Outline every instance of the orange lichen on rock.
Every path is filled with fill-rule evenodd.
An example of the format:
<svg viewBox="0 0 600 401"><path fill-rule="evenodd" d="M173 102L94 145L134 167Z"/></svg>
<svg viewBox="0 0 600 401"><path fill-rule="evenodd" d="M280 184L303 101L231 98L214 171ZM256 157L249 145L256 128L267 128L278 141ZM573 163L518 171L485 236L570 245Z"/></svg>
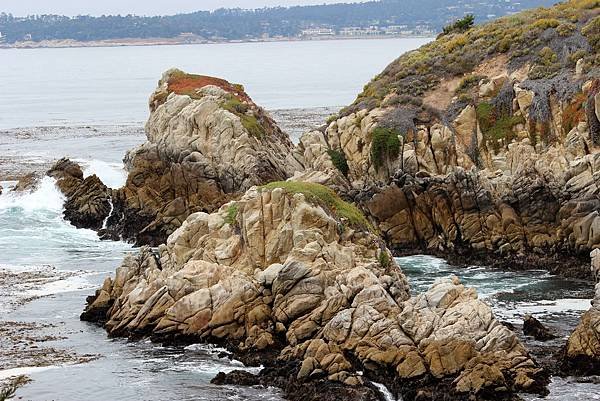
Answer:
<svg viewBox="0 0 600 401"><path fill-rule="evenodd" d="M232 84L225 80L213 77L201 75L189 74L181 72L177 72L170 76L168 82L168 90L177 94L183 95L187 95L193 98L198 96L197 91L205 86L212 85L216 86L234 95L241 101L248 102L253 102L247 94L246 94L242 85L238 85Z"/></svg>

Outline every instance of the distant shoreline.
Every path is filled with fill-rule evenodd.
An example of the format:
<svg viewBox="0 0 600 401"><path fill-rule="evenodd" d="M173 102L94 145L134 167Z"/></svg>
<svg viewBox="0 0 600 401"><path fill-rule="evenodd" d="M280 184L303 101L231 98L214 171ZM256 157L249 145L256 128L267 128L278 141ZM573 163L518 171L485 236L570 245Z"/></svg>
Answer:
<svg viewBox="0 0 600 401"><path fill-rule="evenodd" d="M130 38L90 41L78 41L70 39L60 40L47 40L36 42L31 41L21 42L17 42L10 44L0 44L0 50L17 49L68 48L113 47L130 47L182 45L223 44L250 43L287 42L333 41L342 40L370 40L393 39L406 39L431 38L435 36L427 35L381 35L359 36L333 36L313 37L308 37L262 38L239 40L194 40L175 38L150 38L144 39Z"/></svg>

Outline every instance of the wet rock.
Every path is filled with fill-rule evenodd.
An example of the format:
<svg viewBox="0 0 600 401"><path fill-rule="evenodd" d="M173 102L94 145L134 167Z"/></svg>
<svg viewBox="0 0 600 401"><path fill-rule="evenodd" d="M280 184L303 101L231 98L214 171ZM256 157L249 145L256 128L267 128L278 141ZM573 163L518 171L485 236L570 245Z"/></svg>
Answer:
<svg viewBox="0 0 600 401"><path fill-rule="evenodd" d="M37 173L32 172L32 173L27 174L19 179L19 180L15 186L11 191L17 192L21 192L30 191L30 192L36 189L39 183L40 177ZM1 189L0 192L1 194Z"/></svg>
<svg viewBox="0 0 600 401"><path fill-rule="evenodd" d="M55 164L47 173L47 175L56 179L56 184L66 197L64 214L65 218L78 228L87 228L97 230L101 229L105 220L109 215L111 210L112 194L112 190L105 186L95 174L84 179L81 167L68 159L63 158L55 163Z"/></svg>
<svg viewBox="0 0 600 401"><path fill-rule="evenodd" d="M538 341L548 341L557 337L545 326L541 322L531 315L527 314L523 319L523 331L525 335L533 337Z"/></svg>

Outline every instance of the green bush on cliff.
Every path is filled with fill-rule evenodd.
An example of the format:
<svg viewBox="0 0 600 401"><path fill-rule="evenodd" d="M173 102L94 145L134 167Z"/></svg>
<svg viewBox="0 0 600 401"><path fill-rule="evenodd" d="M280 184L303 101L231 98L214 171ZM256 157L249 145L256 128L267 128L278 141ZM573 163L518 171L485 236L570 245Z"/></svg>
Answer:
<svg viewBox="0 0 600 401"><path fill-rule="evenodd" d="M249 106L245 103L241 101L235 96L230 94L227 98L221 105L222 108L238 116L243 126L248 132L252 136L259 138L263 137L267 133L259 121L254 112L249 113Z"/></svg>
<svg viewBox="0 0 600 401"><path fill-rule="evenodd" d="M400 142L397 131L387 128L377 127L379 128L374 129L372 134L371 153L371 159L376 169L379 169L386 161L397 158L399 156L400 148Z"/></svg>
<svg viewBox="0 0 600 401"><path fill-rule="evenodd" d="M329 188L319 184L313 183L290 181L272 182L261 187L267 190L272 190L276 188L281 188L291 193L302 193L309 202L313 202L323 207L339 218L347 220L350 225L356 228L364 229L372 232L376 231L359 209L353 204L343 201L334 191Z"/></svg>
<svg viewBox="0 0 600 401"><path fill-rule="evenodd" d="M349 167L345 155L342 151L335 150L330 148L327 152L331 159L333 164L343 175L347 177L349 171Z"/></svg>
<svg viewBox="0 0 600 401"><path fill-rule="evenodd" d="M232 95L229 95L226 101L222 103L222 107L232 113L237 114L243 114L247 112L248 110L248 105L244 103L243 103L236 97Z"/></svg>
<svg viewBox="0 0 600 401"><path fill-rule="evenodd" d="M478 123L486 143L490 144L496 153L500 147L500 143L507 145L515 136L513 130L516 125L525 123L524 117L499 113L492 104L486 102L482 102L477 105L476 110Z"/></svg>
<svg viewBox="0 0 600 401"><path fill-rule="evenodd" d="M463 78L460 82L455 92L457 94L463 94L469 91L479 84L478 83L486 77L481 75L475 74L470 74Z"/></svg>
<svg viewBox="0 0 600 401"><path fill-rule="evenodd" d="M225 219L224 218L225 222L226 223L230 225L234 225L236 221L237 216L239 209L239 207L236 202L227 208L227 213Z"/></svg>
<svg viewBox="0 0 600 401"><path fill-rule="evenodd" d="M593 19L582 29L582 33L588 40L591 46L595 48L598 51L600 51L600 16Z"/></svg>
<svg viewBox="0 0 600 401"><path fill-rule="evenodd" d="M388 254L385 250L381 250L379 255L378 260L381 267L384 268L384 269L389 267L391 263L391 261Z"/></svg>
<svg viewBox="0 0 600 401"><path fill-rule="evenodd" d="M257 116L244 114L240 116L241 122L244 127L249 133L251 135L258 138L262 138L266 133L264 127L260 123L256 117Z"/></svg>
<svg viewBox="0 0 600 401"><path fill-rule="evenodd" d="M460 19L449 25L443 28L443 32L442 35L447 35L453 33L459 33L464 32L468 30L473 27L475 20L474 14L467 14L464 18Z"/></svg>

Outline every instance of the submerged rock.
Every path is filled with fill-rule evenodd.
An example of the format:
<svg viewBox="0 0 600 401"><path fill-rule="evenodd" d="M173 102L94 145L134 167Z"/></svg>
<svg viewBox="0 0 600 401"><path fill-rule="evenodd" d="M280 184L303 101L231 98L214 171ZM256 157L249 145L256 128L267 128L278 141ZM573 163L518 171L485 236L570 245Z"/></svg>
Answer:
<svg viewBox="0 0 600 401"><path fill-rule="evenodd" d="M531 315L527 314L523 319L523 332L526 336L530 336L539 341L548 341L557 337L545 326L541 322Z"/></svg>
<svg viewBox="0 0 600 401"><path fill-rule="evenodd" d="M19 179L17 183L11 191L17 192L21 192L30 191L30 192L36 189L39 183L40 177L37 173L33 172L23 176ZM0 192L1 194L1 187Z"/></svg>
<svg viewBox="0 0 600 401"><path fill-rule="evenodd" d="M337 382L338 394L362 394L359 399L370 399L367 376L384 377L389 388L402 388L406 393L422 387L437 394L448 391L457 399L477 398L491 392L508 395L517 391L544 392L546 376L513 333L495 319L489 306L478 300L476 292L463 286L457 278L438 280L429 291L411 298L405 276L362 214L325 187L313 183L281 182L262 187L253 187L238 201L228 203L212 214L200 213L191 214L156 252L145 246L136 254L127 256L113 280L107 279L95 297L91 297L82 318L102 322L111 336L149 336L162 341L207 341L228 345L241 360L254 360L247 355L257 354L267 369L260 375L289 391L319 390Z"/></svg>

